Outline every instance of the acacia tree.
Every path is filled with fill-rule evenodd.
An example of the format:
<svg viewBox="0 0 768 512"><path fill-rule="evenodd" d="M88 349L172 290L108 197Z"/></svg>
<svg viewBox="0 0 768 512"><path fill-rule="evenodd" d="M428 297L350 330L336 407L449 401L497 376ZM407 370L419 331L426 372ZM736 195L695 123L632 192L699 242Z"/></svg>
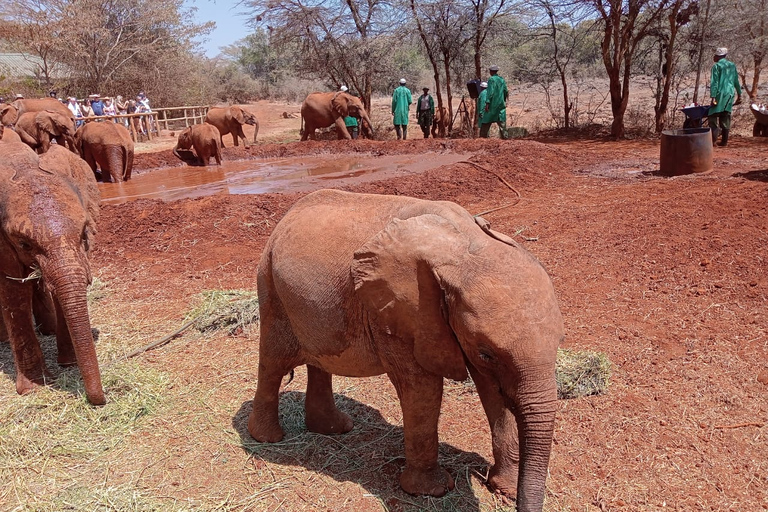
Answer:
<svg viewBox="0 0 768 512"><path fill-rule="evenodd" d="M768 53L768 0L741 0L737 2L717 1L718 18L723 21L728 30L725 34L726 44L729 48L730 59L735 61L739 69L742 87L753 101L757 98L761 75ZM751 73L751 80L747 79Z"/></svg>
<svg viewBox="0 0 768 512"><path fill-rule="evenodd" d="M480 78L482 74L481 60L486 41L491 32L497 26L499 21L510 14L514 5L513 0L470 0L471 19L474 26L472 35L474 56L475 72L475 78Z"/></svg>
<svg viewBox="0 0 768 512"><path fill-rule="evenodd" d="M266 28L270 38L270 44L295 46L302 59L295 63L298 69L328 81L338 87L343 84L349 84L361 94L366 109L370 109L370 99L374 81L387 72L380 63L385 61L392 48L387 33L395 30L402 22L387 0L278 0L244 0L243 5L252 18L252 26Z"/></svg>
<svg viewBox="0 0 768 512"><path fill-rule="evenodd" d="M439 110L444 104L442 96L440 64L442 67L442 73L445 78L448 116L452 123L453 116L452 97L452 64L463 50L465 45L474 37L470 29L473 26L469 12L456 0L439 0L428 2L418 2L410 0L409 5L425 50L433 69Z"/></svg>
<svg viewBox="0 0 768 512"><path fill-rule="evenodd" d="M648 35L649 29L663 12L670 0L579 0L580 4L591 9L597 14L602 31L601 52L603 62L609 78L609 89L613 119L611 129L612 137L621 138L625 135L624 117L629 100L631 76L633 61L640 42Z"/></svg>

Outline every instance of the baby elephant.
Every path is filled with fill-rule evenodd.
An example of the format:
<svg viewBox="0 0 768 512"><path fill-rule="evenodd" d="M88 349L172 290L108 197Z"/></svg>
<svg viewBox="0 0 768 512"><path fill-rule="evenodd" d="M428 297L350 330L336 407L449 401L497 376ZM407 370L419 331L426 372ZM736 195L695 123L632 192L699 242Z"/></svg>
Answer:
<svg viewBox="0 0 768 512"><path fill-rule="evenodd" d="M195 125L187 128L179 134L177 144L173 150L174 155L189 164L189 161L179 153L179 150L188 150L193 147L198 159L202 161L202 166L207 166L211 157L215 158L217 165L221 165L221 151L220 134L216 126L206 123Z"/></svg>
<svg viewBox="0 0 768 512"><path fill-rule="evenodd" d="M454 487L453 477L438 464L438 427L444 379L465 380L471 375L490 424L494 461L487 480L492 489L516 500L518 512L538 512L542 510L557 404L555 369L557 346L564 334L562 319L550 278L537 260L520 246L456 204L396 196L359 194L324 189L301 198L274 228L258 266L258 292L261 323L257 388L247 429L258 442L278 442L284 437L277 409L282 378L298 365L307 364L306 425L310 431L328 434L349 432L353 426L351 417L335 405L331 374L361 378L386 373L397 391L403 413L405 468L400 477L401 486L407 493L441 496Z"/></svg>

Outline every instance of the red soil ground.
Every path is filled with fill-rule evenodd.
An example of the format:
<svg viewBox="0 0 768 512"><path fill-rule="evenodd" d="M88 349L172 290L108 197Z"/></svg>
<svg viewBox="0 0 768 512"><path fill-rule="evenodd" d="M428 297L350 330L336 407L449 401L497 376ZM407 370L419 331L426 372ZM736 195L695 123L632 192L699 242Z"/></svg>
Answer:
<svg viewBox="0 0 768 512"><path fill-rule="evenodd" d="M354 179L332 182L333 187L356 191L455 201L474 214L510 203L515 205L485 215L495 229L511 234L523 230L517 240L540 259L553 277L568 331L563 347L604 351L613 364L612 382L606 395L560 402L551 463L546 510L760 510L768 508L768 165L766 140L736 137L727 148L715 148L715 172L667 179L658 175L658 140L616 142L553 137L549 139L507 141L436 140L275 143L224 149L225 159L357 152L378 155L437 151L477 153L472 159L498 175L461 163L416 174L360 183ZM212 196L173 202L140 200L103 208L93 265L101 278L160 316L185 314L191 295L206 289L255 288L255 272L262 248L276 222L302 194ZM221 375L244 374L238 385L217 390L217 400L241 401L245 410L255 388L258 339L213 338L207 347L150 352L142 362L172 373L179 382L215 382ZM358 475L332 474L345 487L325 489L322 505L312 485L276 492L256 510L381 510L359 497L373 488L393 511L414 500L398 490L395 476L402 467L401 459ZM487 423L476 395L444 404L440 439L479 457L478 473L492 460ZM263 473L263 460L242 458L230 471L193 470L194 460L186 460L189 483L163 491L178 498L223 488L240 489ZM135 177L160 166L180 165L168 150L136 155ZM198 451L215 450L214 440L182 435ZM386 386L386 380L357 381L361 393L380 394L374 386ZM312 482L315 474L298 456L288 464ZM247 411L232 410L230 421L239 429ZM182 441L158 440L159 452ZM459 479L466 468L448 467ZM520 202L499 176L520 193Z"/></svg>

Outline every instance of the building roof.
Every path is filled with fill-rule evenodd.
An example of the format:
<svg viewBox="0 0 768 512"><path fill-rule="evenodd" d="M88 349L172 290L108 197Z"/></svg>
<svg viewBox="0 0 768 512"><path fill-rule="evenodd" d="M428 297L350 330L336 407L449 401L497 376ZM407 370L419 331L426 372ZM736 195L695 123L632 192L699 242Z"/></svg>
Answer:
<svg viewBox="0 0 768 512"><path fill-rule="evenodd" d="M42 64L42 58L33 55L20 53L0 53L0 73L13 78L36 77L41 74L40 71ZM67 78L65 67L61 65L52 66L51 78Z"/></svg>

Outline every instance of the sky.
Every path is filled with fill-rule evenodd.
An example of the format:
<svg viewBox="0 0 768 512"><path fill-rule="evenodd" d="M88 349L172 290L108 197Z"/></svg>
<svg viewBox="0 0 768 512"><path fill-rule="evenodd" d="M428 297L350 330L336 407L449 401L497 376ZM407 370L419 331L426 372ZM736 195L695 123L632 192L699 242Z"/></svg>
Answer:
<svg viewBox="0 0 768 512"><path fill-rule="evenodd" d="M242 8L237 6L237 0L184 0L185 7L196 7L197 11L195 15L197 23L212 21L216 22L216 29L208 36L208 40L202 45L208 58L218 56L222 47L229 45L246 36L250 33L250 29L246 26L246 17L239 14Z"/></svg>

